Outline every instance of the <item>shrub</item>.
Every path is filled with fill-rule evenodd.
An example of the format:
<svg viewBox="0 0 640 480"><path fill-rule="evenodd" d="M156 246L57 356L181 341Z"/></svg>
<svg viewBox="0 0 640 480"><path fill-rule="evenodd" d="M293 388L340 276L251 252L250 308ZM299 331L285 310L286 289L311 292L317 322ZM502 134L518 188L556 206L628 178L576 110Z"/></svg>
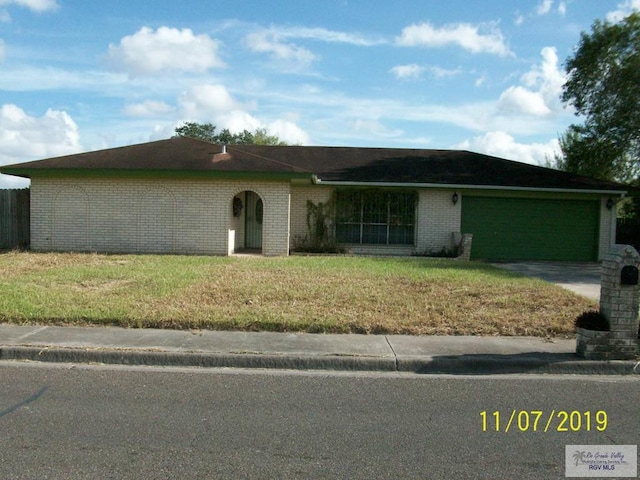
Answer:
<svg viewBox="0 0 640 480"><path fill-rule="evenodd" d="M292 251L308 253L346 253L346 248L340 244L335 237L331 236L330 229L333 213L333 201L315 204L308 199L306 206L307 206L307 219L308 235L302 237L298 236L293 239Z"/></svg>
<svg viewBox="0 0 640 480"><path fill-rule="evenodd" d="M610 325L608 320L601 312L597 311L586 311L581 314L576 318L575 323L575 328L581 328L589 330L598 331L610 331Z"/></svg>
<svg viewBox="0 0 640 480"><path fill-rule="evenodd" d="M442 249L438 251L439 250L429 250L419 253L414 254L414 256L426 257L439 258L455 258L459 255L456 247L452 248L442 247Z"/></svg>
<svg viewBox="0 0 640 480"><path fill-rule="evenodd" d="M331 254L343 254L347 252L346 248L334 239L330 238L326 240L320 241L316 239L310 239L306 237L297 236L293 238L291 251L295 252L306 253Z"/></svg>

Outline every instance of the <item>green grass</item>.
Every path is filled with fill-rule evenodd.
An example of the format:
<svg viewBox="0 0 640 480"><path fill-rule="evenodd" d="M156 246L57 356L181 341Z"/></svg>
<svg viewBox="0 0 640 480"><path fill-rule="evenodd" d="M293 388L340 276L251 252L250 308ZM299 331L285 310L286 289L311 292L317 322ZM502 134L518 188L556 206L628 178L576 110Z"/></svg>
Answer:
<svg viewBox="0 0 640 480"><path fill-rule="evenodd" d="M598 308L593 302L542 281L527 278L484 264L422 258L378 258L341 256L243 257L221 257L10 253L0 254L0 322L78 325L90 324L164 328L353 333L573 336L573 320L583 311Z"/></svg>

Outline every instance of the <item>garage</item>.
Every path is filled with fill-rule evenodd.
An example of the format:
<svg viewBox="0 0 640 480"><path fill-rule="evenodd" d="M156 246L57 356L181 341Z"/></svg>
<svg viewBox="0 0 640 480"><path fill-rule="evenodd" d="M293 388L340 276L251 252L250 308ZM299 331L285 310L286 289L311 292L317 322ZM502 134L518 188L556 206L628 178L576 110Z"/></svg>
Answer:
<svg viewBox="0 0 640 480"><path fill-rule="evenodd" d="M538 260L561 261L597 261L598 252L600 217L600 202L596 200L513 198L474 196L464 195L462 203L462 233L473 233L472 258L495 261Z"/></svg>

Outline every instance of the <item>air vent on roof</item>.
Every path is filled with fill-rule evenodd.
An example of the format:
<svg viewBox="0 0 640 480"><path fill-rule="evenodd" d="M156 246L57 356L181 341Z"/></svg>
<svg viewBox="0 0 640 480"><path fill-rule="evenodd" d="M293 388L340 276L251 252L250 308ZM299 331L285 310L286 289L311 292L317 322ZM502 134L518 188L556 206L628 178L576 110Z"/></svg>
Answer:
<svg viewBox="0 0 640 480"><path fill-rule="evenodd" d="M230 156L227 152L226 147L226 145L222 145L222 149L221 153L214 154L213 158L213 162L215 163L226 160L230 158Z"/></svg>

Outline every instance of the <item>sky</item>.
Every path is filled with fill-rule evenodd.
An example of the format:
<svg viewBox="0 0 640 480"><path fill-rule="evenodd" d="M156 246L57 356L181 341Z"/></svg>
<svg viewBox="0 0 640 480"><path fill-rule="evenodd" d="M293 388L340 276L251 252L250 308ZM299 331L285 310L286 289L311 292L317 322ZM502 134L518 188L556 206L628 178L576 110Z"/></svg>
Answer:
<svg viewBox="0 0 640 480"><path fill-rule="evenodd" d="M640 10L640 0L477 0L252 0L222 1L108 0L0 0L0 165L170 138L184 121L207 122L234 132L262 128L292 144L312 145L442 149L465 149L532 164L542 164L558 150L558 135L580 120L559 98L565 78L564 65L584 32L589 32L595 20L619 21L634 10ZM0 188L19 188L29 185L27 180L0 175Z"/></svg>

